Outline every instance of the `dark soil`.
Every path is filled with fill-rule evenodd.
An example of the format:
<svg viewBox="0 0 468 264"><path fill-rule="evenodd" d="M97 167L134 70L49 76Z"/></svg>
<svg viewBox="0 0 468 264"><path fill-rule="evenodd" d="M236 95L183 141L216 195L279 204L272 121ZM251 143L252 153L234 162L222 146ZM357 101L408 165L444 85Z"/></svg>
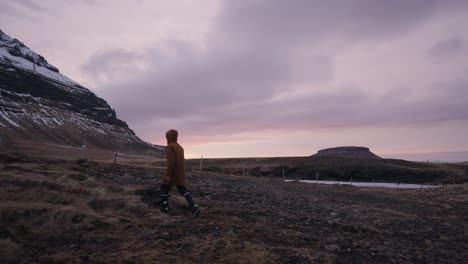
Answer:
<svg viewBox="0 0 468 264"><path fill-rule="evenodd" d="M184 200L174 188L171 192L170 202L172 209L167 216L159 211L158 178L164 170L154 168L106 164L89 161L66 161L3 155L0 161L0 263L7 263L400 263L468 263L467 246L468 185L443 186L435 189L401 190L364 188L284 182L276 178L230 176L219 173L208 174L188 173L188 185L203 210L199 218L193 220Z"/></svg>

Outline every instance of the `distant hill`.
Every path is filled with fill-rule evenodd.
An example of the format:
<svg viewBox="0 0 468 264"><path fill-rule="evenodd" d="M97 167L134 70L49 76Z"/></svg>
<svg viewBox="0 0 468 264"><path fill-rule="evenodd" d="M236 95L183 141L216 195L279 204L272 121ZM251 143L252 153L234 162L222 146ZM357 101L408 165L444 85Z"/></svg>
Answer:
<svg viewBox="0 0 468 264"><path fill-rule="evenodd" d="M337 157L350 158L380 158L380 157L371 152L369 148L365 147L349 146L341 146L343 147L338 147L323 149L318 151L317 154L311 155L314 156L318 157L325 156Z"/></svg>
<svg viewBox="0 0 468 264"><path fill-rule="evenodd" d="M124 121L118 119L115 112L105 100L98 97L91 91L60 73L58 68L48 63L46 59L33 51L20 41L9 36L0 30L0 143L22 140L50 143L71 146L81 146L85 144L89 147L119 151L145 152L162 153L159 149L137 137Z"/></svg>
<svg viewBox="0 0 468 264"><path fill-rule="evenodd" d="M463 151L438 152L414 153L409 153L393 154L389 154L381 155L385 158L393 158L409 160L414 161L421 161L426 162L428 161L432 163L463 162L468 163L468 150Z"/></svg>

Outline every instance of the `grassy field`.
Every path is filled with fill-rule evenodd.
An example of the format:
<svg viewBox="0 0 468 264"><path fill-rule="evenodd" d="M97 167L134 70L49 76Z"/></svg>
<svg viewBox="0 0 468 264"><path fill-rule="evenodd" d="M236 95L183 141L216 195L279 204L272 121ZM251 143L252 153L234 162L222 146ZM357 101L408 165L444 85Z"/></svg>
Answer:
<svg viewBox="0 0 468 264"><path fill-rule="evenodd" d="M319 180L366 181L392 182L426 184L453 183L462 183L468 181L468 163L442 164L419 162L415 162L393 159L388 159L325 157L308 157L236 158L203 159L202 171L229 175L282 178L293 179L316 180L318 175ZM82 159L89 159L101 162L133 165L165 167L164 152L155 152L128 150L106 150L90 147L83 149L77 145L72 146L42 143L20 140L22 141L12 141L2 147L12 153L21 153L34 157L42 157L73 160ZM200 171L200 159L187 159L186 166L188 171ZM117 158L114 156L117 151Z"/></svg>
<svg viewBox="0 0 468 264"><path fill-rule="evenodd" d="M155 162L149 166L117 164L84 160L60 159L5 153L0 155L0 263L314 263L467 263L466 243L467 188L467 184L447 185L433 189L401 190L378 188L360 188L349 186L334 186L285 182L276 177L232 176L220 173L200 173L188 171L188 185L202 209L200 217L192 220L182 197L172 190L170 200L172 210L168 215L160 213L159 206L158 180L165 170Z"/></svg>
<svg viewBox="0 0 468 264"><path fill-rule="evenodd" d="M424 183L428 184L449 183L460 183L468 181L468 176L464 175L464 169L465 165L445 164L436 164L390 159L373 159L351 158L329 157L280 157L276 158L234 158L212 159L203 159L202 171L236 175L246 175L259 177L266 176L279 178L283 178L283 170L285 179L299 179L316 180L318 174L319 180L364 181L370 181L410 183ZM200 163L200 159L187 160L188 167L194 170L199 170Z"/></svg>
<svg viewBox="0 0 468 264"><path fill-rule="evenodd" d="M32 157L38 157L56 159L74 160L81 159L89 159L106 163L130 164L141 165L149 165L154 162L165 163L164 152L146 151L102 149L91 146L84 148L79 145L64 145L31 141L23 140L11 140L6 144L0 145L4 151L8 151L10 153L20 153Z"/></svg>

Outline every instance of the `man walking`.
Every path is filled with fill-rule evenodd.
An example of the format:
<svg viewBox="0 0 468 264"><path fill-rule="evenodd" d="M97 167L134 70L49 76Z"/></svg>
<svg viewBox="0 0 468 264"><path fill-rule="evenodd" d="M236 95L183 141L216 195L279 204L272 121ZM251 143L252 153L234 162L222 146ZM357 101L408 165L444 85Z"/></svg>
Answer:
<svg viewBox="0 0 468 264"><path fill-rule="evenodd" d="M185 184L184 149L177 143L178 131L172 129L166 132L167 145L166 149L167 167L165 175L161 178L162 211L166 214L169 210L169 203L168 194L172 186L176 186L180 194L184 196L188 203L193 216L195 219L200 213L200 209L193 199L191 192L186 188Z"/></svg>

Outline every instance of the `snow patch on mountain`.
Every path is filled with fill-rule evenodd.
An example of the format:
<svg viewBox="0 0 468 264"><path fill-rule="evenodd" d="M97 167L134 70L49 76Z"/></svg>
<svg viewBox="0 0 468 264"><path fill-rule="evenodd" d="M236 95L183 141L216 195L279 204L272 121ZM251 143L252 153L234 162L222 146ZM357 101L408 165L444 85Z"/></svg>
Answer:
<svg viewBox="0 0 468 264"><path fill-rule="evenodd" d="M4 120L5 121L16 127L20 127L21 126L17 124L17 123L10 119L10 117L8 113L9 112L6 112L0 111L0 118L1 116Z"/></svg>
<svg viewBox="0 0 468 264"><path fill-rule="evenodd" d="M47 62L45 58L31 50L21 42L5 34L0 29L0 142L35 141L51 144L71 146L80 146L85 141L87 146L118 151L143 151L156 150L157 155L162 156L162 152L151 144L143 141L137 137L124 121L118 119L114 109L103 99L98 97L91 91L59 73L58 69Z"/></svg>
<svg viewBox="0 0 468 264"><path fill-rule="evenodd" d="M69 86L73 86L79 89L87 89L81 86L76 82L59 73L59 70L54 66L48 63L43 56L40 55L31 50L21 42L18 40L10 37L0 30L0 61L2 61L22 69L33 73L41 75L46 78L56 81ZM15 71L14 67L9 69L9 71Z"/></svg>

